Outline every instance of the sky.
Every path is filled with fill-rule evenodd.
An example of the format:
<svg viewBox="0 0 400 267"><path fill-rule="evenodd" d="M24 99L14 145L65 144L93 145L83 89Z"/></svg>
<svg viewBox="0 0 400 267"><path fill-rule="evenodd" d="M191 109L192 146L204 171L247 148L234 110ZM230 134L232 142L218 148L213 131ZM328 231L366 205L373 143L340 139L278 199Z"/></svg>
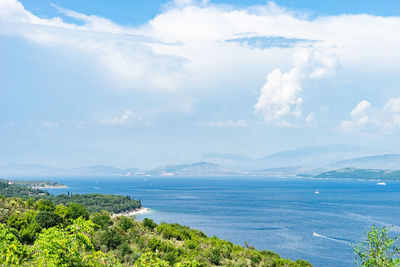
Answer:
<svg viewBox="0 0 400 267"><path fill-rule="evenodd" d="M0 0L0 164L15 163L38 163L61 167L72 167L96 164L108 164L120 167L150 167L168 163L190 161L206 153L235 153L255 158L279 151L314 145L347 144L392 149L400 146L400 90L399 86L400 48L400 2L396 0L380 1L319 1L315 0L249 1L234 0L196 1L187 0L161 1L40 0L34 1Z"/></svg>

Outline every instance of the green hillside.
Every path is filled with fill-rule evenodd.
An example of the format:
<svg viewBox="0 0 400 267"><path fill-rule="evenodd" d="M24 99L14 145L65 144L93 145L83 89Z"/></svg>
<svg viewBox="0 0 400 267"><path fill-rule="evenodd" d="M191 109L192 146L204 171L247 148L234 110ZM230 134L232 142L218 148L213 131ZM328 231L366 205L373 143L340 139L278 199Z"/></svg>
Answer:
<svg viewBox="0 0 400 267"><path fill-rule="evenodd" d="M38 184L38 182L34 182L26 181L22 182L14 181L0 180L0 195L7 197L19 197L25 199L31 198L36 199L44 199L52 201L57 205L62 204L66 205L72 202L81 204L85 206L89 212L97 212L104 210L114 213L119 213L134 210L142 207L140 200L135 200L128 196L113 195L107 194L62 194L55 196L50 195L47 191L32 188L32 185Z"/></svg>
<svg viewBox="0 0 400 267"><path fill-rule="evenodd" d="M89 214L84 206L76 203L62 204L57 205L46 199L38 200L0 197L0 262L6 265L27 266L196 266L311 266L308 262L301 260L294 261L283 259L276 253L269 251L259 251L250 246L246 248L215 237L207 237L203 232L179 225L162 223L158 225L150 219L146 219L142 222L124 216L114 217L107 211L97 212Z"/></svg>

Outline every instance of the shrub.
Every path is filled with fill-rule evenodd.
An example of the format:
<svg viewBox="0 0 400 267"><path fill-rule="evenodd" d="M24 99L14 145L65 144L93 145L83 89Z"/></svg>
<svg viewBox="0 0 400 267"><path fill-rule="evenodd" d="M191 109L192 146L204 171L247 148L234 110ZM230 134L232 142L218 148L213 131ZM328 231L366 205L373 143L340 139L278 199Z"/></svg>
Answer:
<svg viewBox="0 0 400 267"><path fill-rule="evenodd" d="M7 228L5 224L0 224L0 261L2 266L12 266L16 265L17 266L22 264L25 260L29 252L26 246L22 245L18 240L16 236L13 234L11 230Z"/></svg>
<svg viewBox="0 0 400 267"><path fill-rule="evenodd" d="M112 225L112 221L110 216L105 212L98 213L98 212L94 214L91 219L94 223L98 225L102 228L105 229Z"/></svg>
<svg viewBox="0 0 400 267"><path fill-rule="evenodd" d="M134 226L134 224L132 220L133 219L131 219L127 217L122 217L120 221L120 224L119 224L122 230L127 231Z"/></svg>
<svg viewBox="0 0 400 267"><path fill-rule="evenodd" d="M147 252L149 253L142 254L133 266L135 267L148 266L167 267L171 266L170 265L168 262L158 258L151 252Z"/></svg>
<svg viewBox="0 0 400 267"><path fill-rule="evenodd" d="M41 199L38 201L37 202L37 209L41 211L54 211L55 207L54 203L51 200Z"/></svg>
<svg viewBox="0 0 400 267"><path fill-rule="evenodd" d="M61 217L57 214L51 211L40 211L36 216L35 220L38 225L42 228L48 228L53 227L59 224L63 221Z"/></svg>
<svg viewBox="0 0 400 267"><path fill-rule="evenodd" d="M390 229L384 227L380 229L374 226L372 226L370 231L367 234L367 238L354 248L357 266L363 266L367 267L378 266L400 266L400 262L399 253L400 252L399 243L400 236L394 237L390 236Z"/></svg>
<svg viewBox="0 0 400 267"><path fill-rule="evenodd" d="M144 218L143 223L144 226L152 230L154 230L154 229L157 225L153 220L148 218Z"/></svg>
<svg viewBox="0 0 400 267"><path fill-rule="evenodd" d="M69 203L67 207L68 207L68 212L67 217L70 219L77 219L80 217L87 220L88 218L89 220L89 214L85 206L82 205L77 203Z"/></svg>
<svg viewBox="0 0 400 267"><path fill-rule="evenodd" d="M102 234L101 238L101 242L105 245L106 245L108 249L116 249L123 241L123 239L121 235L114 229L108 229Z"/></svg>
<svg viewBox="0 0 400 267"><path fill-rule="evenodd" d="M34 223L29 224L26 228L22 229L20 233L20 241L25 244L33 244L36 238L36 235L41 231L41 227L37 224L39 223L34 222Z"/></svg>

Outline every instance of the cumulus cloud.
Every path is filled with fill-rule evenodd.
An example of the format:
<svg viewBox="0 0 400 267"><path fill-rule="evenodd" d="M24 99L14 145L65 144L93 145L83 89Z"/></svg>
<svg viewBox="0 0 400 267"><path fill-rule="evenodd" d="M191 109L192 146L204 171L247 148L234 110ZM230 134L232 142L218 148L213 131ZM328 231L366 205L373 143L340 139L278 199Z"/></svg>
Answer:
<svg viewBox="0 0 400 267"><path fill-rule="evenodd" d="M357 116L364 113L367 109L371 107L371 106L370 102L364 100L357 104L357 105L350 113L351 116Z"/></svg>
<svg viewBox="0 0 400 267"><path fill-rule="evenodd" d="M339 62L347 70L373 69L377 65L391 70L399 66L400 58L398 51L400 44L400 18L368 15L351 15L321 16L312 18L290 11L271 2L265 5L241 7L214 4L208 1L176 0L171 2L151 20L137 27L120 25L102 17L80 13L54 6L61 13L59 17L41 18L28 11L18 0L0 0L0 34L19 36L40 46L70 51L88 59L96 72L92 78L110 81L113 88L146 91L161 90L166 92L192 94L199 97L219 91L229 94L229 90L242 90L251 96L250 88L256 88L256 81L268 73L266 82L262 88L254 108L256 113L272 124L285 125L297 120L308 120L303 115L303 104L307 102L302 94L306 79L321 79L333 74ZM71 17L80 22L76 23L64 21L63 16ZM391 103L386 110L395 108L396 103ZM247 84L231 89L233 84Z"/></svg>
<svg viewBox="0 0 400 267"><path fill-rule="evenodd" d="M337 64L336 58L325 53L320 50L310 49L301 49L294 54L294 67L288 72L283 72L279 69L274 70L268 74L266 82L262 88L257 102L255 106L255 113L262 115L267 122L281 122L282 119L285 122L293 117L298 119L302 117L302 104L303 100L300 95L303 89L302 84L303 80L308 79L319 79L333 74Z"/></svg>
<svg viewBox="0 0 400 267"><path fill-rule="evenodd" d="M340 130L346 133L362 132L366 133L377 132L382 132L389 133L393 132L396 128L400 128L400 98L392 98L382 107L373 107L368 101L364 100L357 104L355 108L350 112L351 119L342 121L339 126Z"/></svg>
<svg viewBox="0 0 400 267"><path fill-rule="evenodd" d="M141 116L136 114L135 114L129 110L126 110L122 115L109 119L104 119L102 122L102 124L108 125L127 126L131 125L135 123L143 123L143 120Z"/></svg>
<svg viewBox="0 0 400 267"><path fill-rule="evenodd" d="M238 120L236 121L232 120L229 120L225 121L217 121L202 123L199 124L203 126L221 127L249 127L249 123L247 121L243 120Z"/></svg>

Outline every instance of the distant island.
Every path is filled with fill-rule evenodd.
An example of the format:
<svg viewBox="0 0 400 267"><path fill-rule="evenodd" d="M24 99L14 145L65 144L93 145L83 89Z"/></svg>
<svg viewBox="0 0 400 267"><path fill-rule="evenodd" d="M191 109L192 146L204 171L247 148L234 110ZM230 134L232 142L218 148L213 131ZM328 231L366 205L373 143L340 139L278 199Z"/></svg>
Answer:
<svg viewBox="0 0 400 267"><path fill-rule="evenodd" d="M43 199L49 200L57 204L67 205L70 203L78 203L86 206L89 212L98 212L102 210L105 210L109 212L119 214L117 213L131 212L136 211L142 208L141 201L133 199L129 196L125 196L106 194L74 194L70 193L54 196L41 189L50 188L59 188L65 186L55 182L19 181L0 180L0 195L7 197L17 197L25 199L36 199L34 200ZM37 185L43 186L37 189Z"/></svg>
<svg viewBox="0 0 400 267"><path fill-rule="evenodd" d="M310 177L317 178L336 178L347 179L345 178L351 179L374 180L383 180L400 181L400 171L385 170L371 169L366 169L346 168L335 170L332 171L324 172Z"/></svg>
<svg viewBox="0 0 400 267"><path fill-rule="evenodd" d="M59 183L58 182L48 181L33 181L15 180L11 180L13 181L8 181L9 184L13 184L27 187L35 189L52 189L63 188L67 188L67 186Z"/></svg>

